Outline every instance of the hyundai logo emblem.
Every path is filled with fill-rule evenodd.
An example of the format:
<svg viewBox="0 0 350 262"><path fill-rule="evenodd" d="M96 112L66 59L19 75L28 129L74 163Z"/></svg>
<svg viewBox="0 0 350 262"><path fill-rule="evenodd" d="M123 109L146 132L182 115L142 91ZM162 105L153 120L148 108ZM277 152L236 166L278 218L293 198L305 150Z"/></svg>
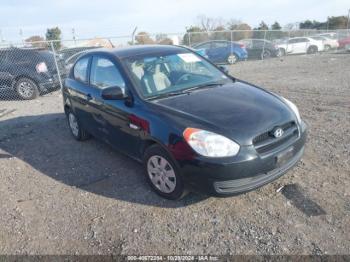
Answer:
<svg viewBox="0 0 350 262"><path fill-rule="evenodd" d="M282 128L277 128L273 133L274 137L277 138L281 137L282 136L284 132Z"/></svg>

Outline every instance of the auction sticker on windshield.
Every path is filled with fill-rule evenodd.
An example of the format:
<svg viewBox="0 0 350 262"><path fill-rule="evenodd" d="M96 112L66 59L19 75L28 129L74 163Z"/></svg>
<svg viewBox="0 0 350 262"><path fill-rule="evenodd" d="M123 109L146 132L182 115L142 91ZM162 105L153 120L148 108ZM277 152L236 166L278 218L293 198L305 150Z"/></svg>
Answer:
<svg viewBox="0 0 350 262"><path fill-rule="evenodd" d="M191 53L184 53L180 54L177 54L184 62L189 63L197 62L201 61L198 57Z"/></svg>

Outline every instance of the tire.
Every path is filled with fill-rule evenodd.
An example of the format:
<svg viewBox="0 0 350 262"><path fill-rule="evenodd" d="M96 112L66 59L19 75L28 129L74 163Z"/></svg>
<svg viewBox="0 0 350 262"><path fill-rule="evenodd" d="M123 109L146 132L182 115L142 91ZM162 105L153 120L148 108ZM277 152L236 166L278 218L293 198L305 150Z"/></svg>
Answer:
<svg viewBox="0 0 350 262"><path fill-rule="evenodd" d="M317 53L318 50L317 46L310 46L307 50L307 54L313 54Z"/></svg>
<svg viewBox="0 0 350 262"><path fill-rule="evenodd" d="M68 125L72 135L78 141L82 141L86 140L91 137L90 136L81 126L78 119L74 113L70 110L68 110L66 115L67 117Z"/></svg>
<svg viewBox="0 0 350 262"><path fill-rule="evenodd" d="M227 63L231 65L236 63L238 60L239 59L237 55L235 54L230 54L227 58Z"/></svg>
<svg viewBox="0 0 350 262"><path fill-rule="evenodd" d="M279 48L278 51L277 56L280 57L287 55L286 54L286 52L284 48Z"/></svg>
<svg viewBox="0 0 350 262"><path fill-rule="evenodd" d="M20 77L16 82L14 86L14 88L17 94L21 99L26 100L31 100L37 98L39 95L39 90L38 86L34 81L30 79L25 77Z"/></svg>
<svg viewBox="0 0 350 262"><path fill-rule="evenodd" d="M325 45L324 48L325 53L326 52L330 50L331 48L331 46L329 45Z"/></svg>
<svg viewBox="0 0 350 262"><path fill-rule="evenodd" d="M148 182L154 191L159 195L167 199L173 200L177 200L183 198L187 193L182 176L181 175L179 169L167 152L159 145L153 145L146 149L144 156L144 160L143 162L145 175Z"/></svg>
<svg viewBox="0 0 350 262"><path fill-rule="evenodd" d="M262 54L261 55L261 60L267 59L271 57L271 52L268 50L264 50Z"/></svg>

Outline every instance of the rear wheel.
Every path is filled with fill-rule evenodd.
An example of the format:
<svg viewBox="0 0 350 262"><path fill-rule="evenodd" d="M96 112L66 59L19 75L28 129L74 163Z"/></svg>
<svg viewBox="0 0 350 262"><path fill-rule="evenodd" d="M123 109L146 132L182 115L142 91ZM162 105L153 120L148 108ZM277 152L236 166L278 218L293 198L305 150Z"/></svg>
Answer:
<svg viewBox="0 0 350 262"><path fill-rule="evenodd" d="M307 53L309 54L313 54L317 53L318 49L316 46L311 46L307 49Z"/></svg>
<svg viewBox="0 0 350 262"><path fill-rule="evenodd" d="M326 45L325 44L324 49L326 52L330 50L331 48L331 46L330 45Z"/></svg>
<svg viewBox="0 0 350 262"><path fill-rule="evenodd" d="M37 98L39 95L39 89L37 84L32 80L28 78L24 77L18 79L15 84L15 90L20 98L24 100L29 100Z"/></svg>
<svg viewBox="0 0 350 262"><path fill-rule="evenodd" d="M81 141L88 139L90 136L81 126L78 119L75 114L71 111L69 110L67 113L67 118L70 130L73 136L76 140Z"/></svg>
<svg viewBox="0 0 350 262"><path fill-rule="evenodd" d="M238 56L236 54L232 54L228 56L227 59L228 64L235 64L238 60Z"/></svg>
<svg viewBox="0 0 350 262"><path fill-rule="evenodd" d="M175 200L180 199L187 194L184 183L183 179L178 168L166 151L158 145L151 145L146 151L144 155L144 166L146 178L149 183L155 192L161 196L168 199Z"/></svg>
<svg viewBox="0 0 350 262"><path fill-rule="evenodd" d="M264 50L261 55L261 58L262 60L267 59L271 57L271 52L268 50Z"/></svg>

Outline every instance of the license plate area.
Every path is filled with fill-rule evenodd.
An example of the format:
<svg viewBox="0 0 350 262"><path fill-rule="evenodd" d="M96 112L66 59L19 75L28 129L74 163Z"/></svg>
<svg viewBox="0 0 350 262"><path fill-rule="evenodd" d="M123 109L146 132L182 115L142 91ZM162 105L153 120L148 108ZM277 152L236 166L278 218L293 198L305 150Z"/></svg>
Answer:
<svg viewBox="0 0 350 262"><path fill-rule="evenodd" d="M287 163L293 156L294 149L295 148L291 147L286 150L280 153L275 157L276 165L278 167L280 167Z"/></svg>

